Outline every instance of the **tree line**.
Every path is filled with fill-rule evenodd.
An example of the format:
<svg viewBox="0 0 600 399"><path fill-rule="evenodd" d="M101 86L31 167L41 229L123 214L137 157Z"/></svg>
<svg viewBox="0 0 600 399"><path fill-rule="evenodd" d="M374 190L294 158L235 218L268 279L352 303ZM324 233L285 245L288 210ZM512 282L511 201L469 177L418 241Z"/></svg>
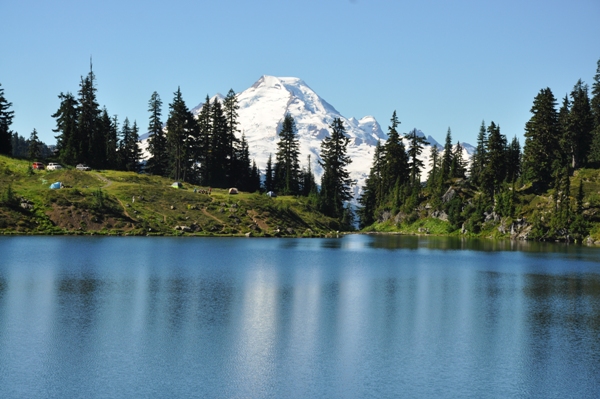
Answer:
<svg viewBox="0 0 600 399"><path fill-rule="evenodd" d="M563 98L560 109L550 88L544 88L535 96L531 110L532 116L525 126L525 140L523 151L516 136L509 142L496 123L481 124L474 153L469 168L464 162L460 142L452 147L451 130L448 130L443 151L435 146L431 147L429 173L423 184L418 177L425 166L417 159L426 143L423 137L418 137L414 130L404 137L409 146L407 149L397 131L399 121L394 111L385 144L378 144L375 150L373 163L361 196L358 201L361 206L358 212L361 227L365 227L383 219L385 214L399 215L402 220L415 221L423 207L433 211L445 212L454 228L462 227L477 234L483 223L485 215L516 216L515 201L516 187L531 187L532 192L539 194L550 189L554 192L554 212L544 234L556 234L560 230L581 236L586 228L582 213L583 182L580 183L575 201L577 206L572 206L569 177L580 168L600 168L600 63L599 59L590 98L588 86L579 79L570 93ZM468 198L456 195L457 183L473 192Z"/></svg>

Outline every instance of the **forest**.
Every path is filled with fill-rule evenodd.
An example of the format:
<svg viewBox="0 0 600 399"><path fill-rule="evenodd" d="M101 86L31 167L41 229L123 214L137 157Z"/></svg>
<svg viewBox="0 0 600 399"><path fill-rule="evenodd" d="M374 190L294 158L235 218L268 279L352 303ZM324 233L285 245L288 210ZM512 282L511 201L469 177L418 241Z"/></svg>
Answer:
<svg viewBox="0 0 600 399"><path fill-rule="evenodd" d="M250 158L248 144L239 128L236 93L231 89L223 101L206 99L196 118L184 102L180 88L175 93L165 122L161 113L163 102L155 91L148 101L148 160L142 164L139 145L140 127L125 117L122 123L97 103L95 76L91 66L88 74L81 77L78 94L60 93L58 110L52 115L56 122L56 146L53 152L39 140L35 128L27 140L9 129L14 113L0 85L0 154L32 160L55 159L67 165L85 163L95 168L147 173L193 184L218 188L235 187L247 192L274 192L278 194L305 197L323 214L338 219L345 230L352 230L356 224L365 231L402 231L420 221L433 220L444 222L443 234L479 235L499 226L513 230L516 223L529 227L525 238L583 241L595 224L595 204L587 199L595 187L591 171L600 168L600 59L591 89L580 79L559 103L551 88L542 88L532 101L531 117L524 127L523 147L516 136L509 140L494 121L480 125L475 151L470 162L465 161L460 143L453 144L451 128L447 130L444 148L432 147L427 176L421 176L425 168L421 155L428 142L414 130L405 135L399 133L400 122L395 110L391 118L387 140L375 148L372 166L356 208L351 205L351 181L347 168L351 160L346 153L348 141L342 121L336 118L330 126L330 135L322 141L319 162L324 171L321 181L316 183L309 156L305 167L301 167L299 145L294 119L286 114L281 127L274 160L270 157L263 173ZM531 205L537 195L546 198L546 204ZM418 230L429 234L429 226Z"/></svg>

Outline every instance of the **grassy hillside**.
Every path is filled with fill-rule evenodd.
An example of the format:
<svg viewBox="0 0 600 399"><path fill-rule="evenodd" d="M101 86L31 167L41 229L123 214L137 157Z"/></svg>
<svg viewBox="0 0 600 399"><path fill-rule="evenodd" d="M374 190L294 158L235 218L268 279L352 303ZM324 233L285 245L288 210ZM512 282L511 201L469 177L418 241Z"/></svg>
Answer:
<svg viewBox="0 0 600 399"><path fill-rule="evenodd" d="M480 193L466 180L456 179L448 191L454 191L456 197L461 198L457 214L452 217L449 204L438 204L437 208L429 205L435 201L425 196L415 211L409 214L390 212L380 214L377 222L364 230L368 232L393 232L407 234L453 235L471 237L494 238L504 238L551 241L577 241L600 246L600 169L579 169L570 178L569 206L571 210L569 220L574 221L577 204L576 198L579 188L583 182L583 206L584 234L578 237L572 225L567 228L557 228L554 220L556 211L555 189L537 194L530 184L515 188L509 187L507 195L511 197L514 211L510 217L497 214L492 206L484 212L475 210Z"/></svg>
<svg viewBox="0 0 600 399"><path fill-rule="evenodd" d="M213 189L211 195L199 192L208 188L184 184L182 190L170 187L172 181L161 177L114 171L95 171L85 172L72 169L65 169L58 171L32 171L29 162L0 156L0 234L95 234L118 235L194 235L309 236L324 236L331 235L340 228L338 222L318 213L307 198L289 196L270 198L264 195L243 193L231 196L225 189ZM55 190L48 189L51 183L61 181L66 188Z"/></svg>

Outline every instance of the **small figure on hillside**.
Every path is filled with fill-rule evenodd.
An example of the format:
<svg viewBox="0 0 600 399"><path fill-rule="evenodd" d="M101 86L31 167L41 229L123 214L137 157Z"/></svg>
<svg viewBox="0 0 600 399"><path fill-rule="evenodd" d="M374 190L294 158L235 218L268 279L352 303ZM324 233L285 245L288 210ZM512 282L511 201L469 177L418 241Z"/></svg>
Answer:
<svg viewBox="0 0 600 399"><path fill-rule="evenodd" d="M132 203L136 202L135 201L135 196L132 196Z"/></svg>
<svg viewBox="0 0 600 399"><path fill-rule="evenodd" d="M208 190L208 195L211 195L212 191L212 189L210 186Z"/></svg>

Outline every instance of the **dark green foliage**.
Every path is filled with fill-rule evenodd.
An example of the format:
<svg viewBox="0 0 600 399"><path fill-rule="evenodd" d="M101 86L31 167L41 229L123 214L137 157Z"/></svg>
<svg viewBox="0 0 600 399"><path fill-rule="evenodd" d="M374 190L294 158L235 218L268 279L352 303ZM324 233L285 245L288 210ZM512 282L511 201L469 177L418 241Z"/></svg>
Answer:
<svg viewBox="0 0 600 399"><path fill-rule="evenodd" d="M594 129L594 122L591 110L588 94L588 87L580 79L574 87L571 93L571 105L568 120L568 126L566 134L567 147L569 151L568 154L572 160L571 168L576 169L587 166L588 156L592 142L592 133Z"/></svg>
<svg viewBox="0 0 600 399"><path fill-rule="evenodd" d="M229 130L227 118L223 111L221 104L216 97L211 106L211 131L210 158L207 163L207 184L213 187L229 187L229 173L231 169L231 159L232 149L230 146L231 141L228 133Z"/></svg>
<svg viewBox="0 0 600 399"><path fill-rule="evenodd" d="M272 157L270 153L269 156L266 167L265 174L265 191L267 192L274 191L275 187L274 186L274 172L272 162Z"/></svg>
<svg viewBox="0 0 600 399"><path fill-rule="evenodd" d="M533 115L530 120L526 123L525 132L525 143L523 157L523 172L527 180L537 182L541 188L548 187L552 181L552 166L555 160L561 158L560 153L559 137L558 116L555 108L556 101L551 89L547 88L541 90L539 94L535 97L531 111Z"/></svg>
<svg viewBox="0 0 600 399"><path fill-rule="evenodd" d="M257 166L255 161L253 159L250 173L248 191L252 193L253 192L260 191L261 185L260 175L260 171Z"/></svg>
<svg viewBox="0 0 600 399"><path fill-rule="evenodd" d="M77 145L78 135L78 103L74 96L70 93L65 94L61 92L58 96L60 100L60 107L52 116L56 121L57 128L52 130L59 135L55 137L57 141L56 147L58 151L60 161L66 164L75 164L77 160L79 149Z"/></svg>
<svg viewBox="0 0 600 399"><path fill-rule="evenodd" d="M187 107L182 97L180 88L178 88L172 103L169 104L170 110L169 117L167 121L167 149L169 156L170 163L168 168L169 176L178 181L193 178L192 174L192 165L189 158L193 155L194 146L198 140L198 126L192 114Z"/></svg>
<svg viewBox="0 0 600 399"><path fill-rule="evenodd" d="M167 148L167 139L163 128L163 124L161 120L162 110L162 101L156 90L151 96L148 106L148 110L150 113L148 132L150 136L148 140L148 151L150 155L146 165L146 169L149 173L163 176L167 175L169 167L169 154Z"/></svg>
<svg viewBox="0 0 600 399"><path fill-rule="evenodd" d="M285 114L281 129L279 133L279 139L277 146L276 161L274 171L274 186L277 191L285 195L295 195L299 194L300 184L299 151L299 143L294 120L289 114Z"/></svg>
<svg viewBox="0 0 600 399"><path fill-rule="evenodd" d="M105 107L102 113L100 124L101 124L101 129L106 132L106 159L104 163L105 167L109 169L119 169L119 156L118 151L119 145L118 122L116 114L111 120Z"/></svg>
<svg viewBox="0 0 600 399"><path fill-rule="evenodd" d="M81 78L78 103L77 124L77 128L75 132L75 142L71 144L75 147L74 163L86 163L95 168L102 168L106 159L106 138L103 131L101 131L99 122L101 113L99 105L96 98L95 76L90 66L90 71L86 77Z"/></svg>
<svg viewBox="0 0 600 399"><path fill-rule="evenodd" d="M463 148L459 142L457 142L452 153L452 159L450 169L450 178L464 178L466 173L466 167L465 162L463 159Z"/></svg>
<svg viewBox="0 0 600 399"><path fill-rule="evenodd" d="M12 103L8 102L4 96L4 90L0 85L0 154L8 155L12 155L12 133L10 127L14 115L14 111L9 111L9 109L12 105Z"/></svg>
<svg viewBox="0 0 600 399"><path fill-rule="evenodd" d="M373 162L369 175L366 180L362 193L358 201L361 206L357 211L359 219L359 225L361 229L375 223L375 211L381 202L383 193L382 180L382 174L384 158L383 157L383 148L378 140L374 153Z"/></svg>
<svg viewBox="0 0 600 399"><path fill-rule="evenodd" d="M323 173L319 198L319 208L322 213L333 218L342 219L344 212L344 203L352 198L351 189L353 182L346 168L352 161L347 155L347 147L350 139L345 135L345 129L340 118L335 118L330 126L331 130L330 136L325 138L321 144L321 159L320 164L323 168Z"/></svg>
<svg viewBox="0 0 600 399"><path fill-rule="evenodd" d="M315 179L315 177L312 171L311 162L311 155L309 154L307 158L307 167L302 169L300 176L300 194L304 196L308 196L312 194L316 194L318 190Z"/></svg>
<svg viewBox="0 0 600 399"><path fill-rule="evenodd" d="M430 156L430 168L427 181L427 186L431 193L438 193L438 188L441 182L441 160L438 147L434 145L431 149Z"/></svg>
<svg viewBox="0 0 600 399"><path fill-rule="evenodd" d="M236 136L238 132L238 112L239 106L237 100L237 96L231 88L223 101L223 111L226 121L226 146L228 153L226 158L228 162L226 174L230 185L235 186L239 186L238 182L240 178L244 180L248 178L250 166L249 155L242 160L237 157L242 152L241 145ZM235 177L240 173L244 175L243 177ZM247 143L242 144L247 148Z"/></svg>
<svg viewBox="0 0 600 399"><path fill-rule="evenodd" d="M449 126L446 137L444 148L442 156L441 169L441 179L443 183L447 181L451 176L450 175L453 154L452 153L452 145L451 130Z"/></svg>
<svg viewBox="0 0 600 399"><path fill-rule="evenodd" d="M382 185L388 189L394 187L397 182L402 185L408 182L410 177L409 170L409 162L404 145L397 130L399 123L395 110L391 119L391 124L388 131L388 138L384 146L383 154L384 160L382 170Z"/></svg>
<svg viewBox="0 0 600 399"><path fill-rule="evenodd" d="M521 173L521 159L522 157L520 144L518 138L515 136L508 147L506 151L506 181L513 182L517 180Z"/></svg>
<svg viewBox="0 0 600 399"><path fill-rule="evenodd" d="M35 128L32 132L28 141L28 158L33 161L40 160L42 157L42 144L38 137L36 129Z"/></svg>
<svg viewBox="0 0 600 399"><path fill-rule="evenodd" d="M496 192L501 189L501 184L505 181L507 168L506 149L507 146L506 137L500 133L500 128L492 121L488 129L488 137L486 153L487 153L487 163L484 169L481 177L482 185L482 189L492 198Z"/></svg>
<svg viewBox="0 0 600 399"><path fill-rule="evenodd" d="M481 176L484 170L487 163L487 135L485 123L483 120L478 134L476 148L471 160L470 179L477 185L481 185Z"/></svg>
<svg viewBox="0 0 600 399"><path fill-rule="evenodd" d="M140 168L140 163L141 151L138 145L139 137L139 130L135 121L130 129L129 126L129 120L126 118L123 125L123 138L122 142L123 144L119 152L122 159L122 163L124 170L138 172Z"/></svg>
<svg viewBox="0 0 600 399"><path fill-rule="evenodd" d="M212 141L211 107L210 99L207 94L205 101L202 106L199 114L197 120L199 132L199 141L197 147L198 154L197 155L198 162L200 163L200 183L203 185L209 185L210 183L209 166L212 161L211 145Z"/></svg>
<svg viewBox="0 0 600 399"><path fill-rule="evenodd" d="M11 184L7 184L6 188L2 193L2 197L0 198L0 202L4 205L6 206L13 207L17 206L18 202L18 200L12 188Z"/></svg>
<svg viewBox="0 0 600 399"><path fill-rule="evenodd" d="M423 148L425 145L429 144L425 138L417 134L417 130L413 129L407 136L408 142L409 140L409 145L407 153L409 161L408 162L408 166L410 177L410 184L413 186L420 185L420 178L421 170L424 166L424 163L418 157L422 154Z"/></svg>
<svg viewBox="0 0 600 399"><path fill-rule="evenodd" d="M589 160L592 166L596 167L600 167L600 60L598 60L596 73L594 77L594 82L592 85L592 98L590 104L593 119L594 127L592 135L592 143L590 151Z"/></svg>

